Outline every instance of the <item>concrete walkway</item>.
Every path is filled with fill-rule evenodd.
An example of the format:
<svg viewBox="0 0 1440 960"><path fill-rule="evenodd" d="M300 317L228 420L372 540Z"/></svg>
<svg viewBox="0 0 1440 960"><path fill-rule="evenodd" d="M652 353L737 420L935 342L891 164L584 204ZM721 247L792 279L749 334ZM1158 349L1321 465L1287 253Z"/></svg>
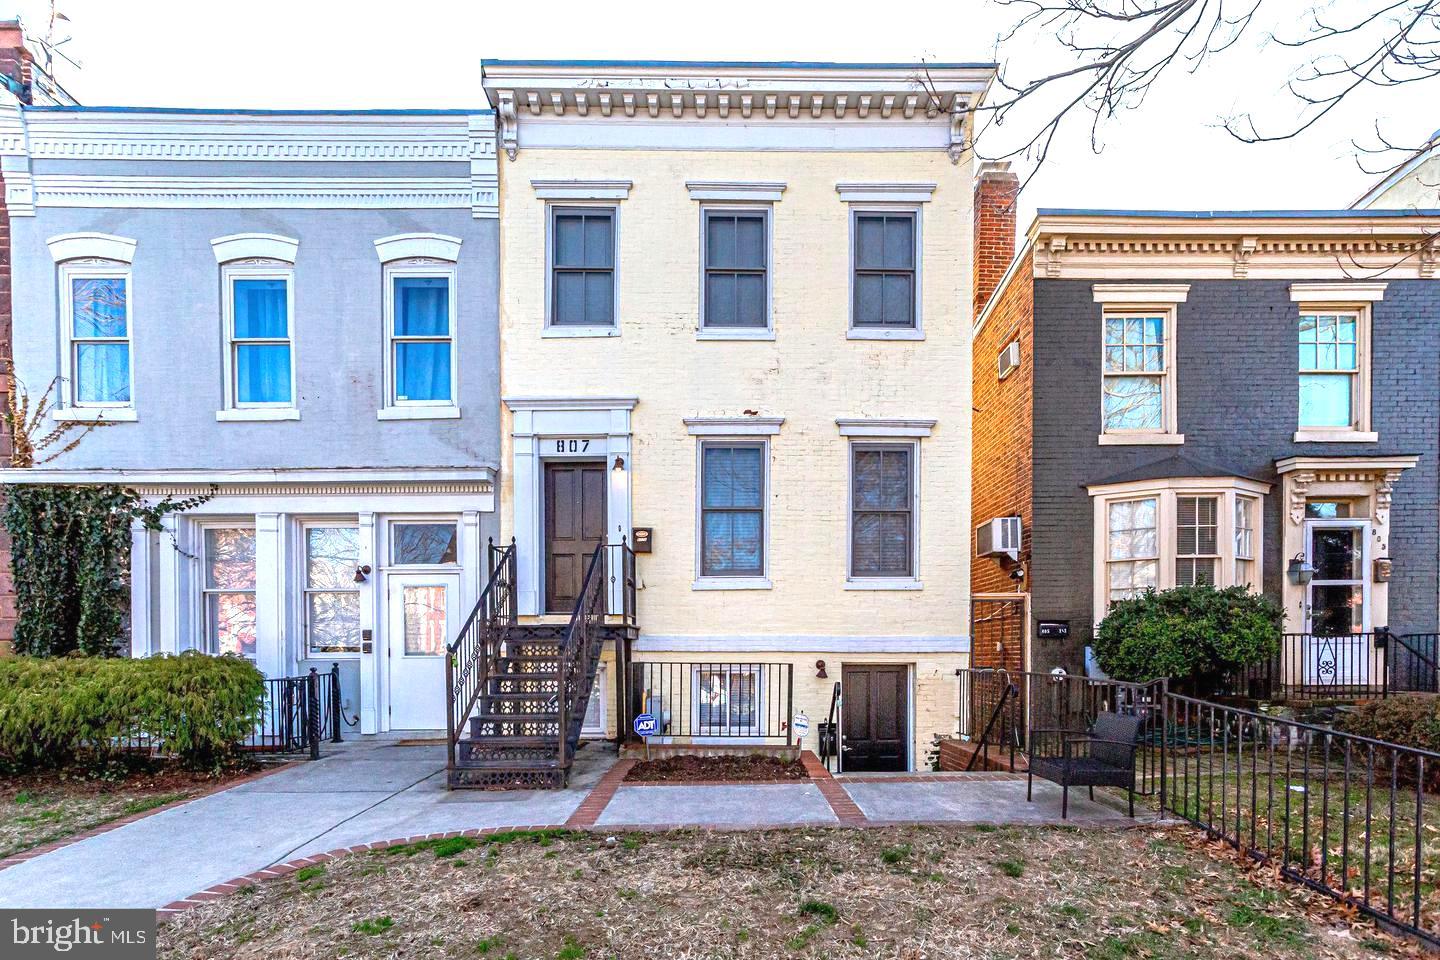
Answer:
<svg viewBox="0 0 1440 960"><path fill-rule="evenodd" d="M159 908L239 877L315 855L387 840L497 828L557 826L598 829L689 827L729 829L909 822L973 822L1030 824L1059 823L1059 787L1036 781L1036 803L1025 803L1025 781L1006 774L949 775L832 779L809 757L812 780L798 783L709 785L622 784L631 761L618 762L613 745L590 744L578 753L569 788L557 791L449 791L445 789L443 744L406 745L394 739L365 738L334 747L329 755L160 812L0 870L0 907ZM1072 824L1127 823L1125 816L1109 805L1089 802L1081 789L1071 795Z"/></svg>

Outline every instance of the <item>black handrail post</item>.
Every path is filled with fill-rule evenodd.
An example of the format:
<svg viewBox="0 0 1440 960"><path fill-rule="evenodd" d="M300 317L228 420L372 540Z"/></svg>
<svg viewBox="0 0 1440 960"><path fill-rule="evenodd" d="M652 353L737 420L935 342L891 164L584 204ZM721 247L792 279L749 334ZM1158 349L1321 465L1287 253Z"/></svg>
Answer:
<svg viewBox="0 0 1440 960"><path fill-rule="evenodd" d="M786 663L786 715L783 719L787 732L787 747L794 745L793 712L793 663Z"/></svg>
<svg viewBox="0 0 1440 960"><path fill-rule="evenodd" d="M321 726L319 712L320 688L318 671L312 665L306 678L307 688L305 700L305 711L303 719L311 760L319 760L320 754Z"/></svg>
<svg viewBox="0 0 1440 960"><path fill-rule="evenodd" d="M1168 723L1169 683L1168 678L1161 678L1159 703L1160 713L1160 735L1161 739L1160 756L1160 774L1159 785L1160 799L1159 812L1162 818L1166 810L1168 771Z"/></svg>
<svg viewBox="0 0 1440 960"><path fill-rule="evenodd" d="M330 700L331 738L332 742L337 743L342 742L341 727L341 699L340 670L338 662L332 664L330 675Z"/></svg>

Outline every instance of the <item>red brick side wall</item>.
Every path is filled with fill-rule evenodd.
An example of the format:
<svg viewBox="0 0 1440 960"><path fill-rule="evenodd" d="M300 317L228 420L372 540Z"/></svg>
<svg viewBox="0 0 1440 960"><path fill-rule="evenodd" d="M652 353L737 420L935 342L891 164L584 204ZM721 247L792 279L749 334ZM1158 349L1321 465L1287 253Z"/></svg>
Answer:
<svg viewBox="0 0 1440 960"><path fill-rule="evenodd" d="M972 452L972 518L976 527L994 517L1020 515L1023 529L1021 565L1028 567L1033 517L1033 273L1028 257L1016 270L999 296L981 331L972 344L973 401ZM1017 583L996 559L976 557L971 565L972 594L1016 593ZM997 359L1001 350L1017 338L1020 344L1020 366L1001 381L997 374Z"/></svg>

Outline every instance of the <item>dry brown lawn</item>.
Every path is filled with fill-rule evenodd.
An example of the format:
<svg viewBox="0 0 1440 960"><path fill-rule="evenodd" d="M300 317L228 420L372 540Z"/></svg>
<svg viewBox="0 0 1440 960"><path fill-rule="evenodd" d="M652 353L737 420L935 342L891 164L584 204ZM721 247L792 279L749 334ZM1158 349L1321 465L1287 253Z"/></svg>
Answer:
<svg viewBox="0 0 1440 960"><path fill-rule="evenodd" d="M915 958L1008 957L1121 958L1347 958L1408 955L1415 949L1346 914L1332 903L1198 847L1178 830L1087 831L1056 828L819 829L736 833L513 833L480 840L450 840L351 856L252 887L177 916L161 931L161 958L493 958L499 960L857 957Z"/></svg>

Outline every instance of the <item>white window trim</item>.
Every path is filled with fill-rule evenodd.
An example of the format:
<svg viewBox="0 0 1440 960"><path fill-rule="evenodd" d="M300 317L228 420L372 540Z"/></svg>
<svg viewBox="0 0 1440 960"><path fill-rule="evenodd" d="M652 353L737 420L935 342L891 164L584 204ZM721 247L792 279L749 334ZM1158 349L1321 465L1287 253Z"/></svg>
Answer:
<svg viewBox="0 0 1440 960"><path fill-rule="evenodd" d="M356 530L360 553L364 554L364 544L359 542L360 526L355 518L305 519L297 523L299 535L296 539L296 575L295 582L298 594L298 611L299 642L296 654L298 660L359 660L363 650L328 652L313 652L309 646L310 631L308 595L312 592L341 592L334 590L312 590L308 583L308 531L313 528L348 528ZM357 584L353 591L357 596L363 593L365 586Z"/></svg>
<svg viewBox="0 0 1440 960"><path fill-rule="evenodd" d="M921 445L918 438L908 440L904 434L872 434L852 435L846 449L847 483L846 487L845 566L844 590L877 591L914 591L924 589L921 577ZM909 447L911 451L911 575L898 577L884 576L877 577L857 576L853 574L854 492L854 456L856 449L868 447Z"/></svg>
<svg viewBox="0 0 1440 960"><path fill-rule="evenodd" d="M138 419L135 402L135 367L133 313L132 306L134 293L132 271L128 262L112 262L88 263L64 262L59 267L61 405L50 414L56 422L134 421ZM73 332L73 307L72 280L118 278L124 279L126 288L125 307L126 335L123 340L127 348L130 400L126 403L98 402L81 402L77 400L74 360L76 344L83 342L120 342L122 338L75 338Z"/></svg>
<svg viewBox="0 0 1440 960"><path fill-rule="evenodd" d="M81 232L52 236L45 241L56 264L75 259L100 259L114 261L128 265L133 262L137 241L129 238L93 232Z"/></svg>
<svg viewBox="0 0 1440 960"><path fill-rule="evenodd" d="M836 183L835 188L842 202L851 203L897 203L914 204L930 202L937 187L936 182L848 182L842 181Z"/></svg>
<svg viewBox="0 0 1440 960"><path fill-rule="evenodd" d="M733 438L752 436L776 436L784 422L784 417L757 417L697 417L684 419L688 434L694 436L726 437Z"/></svg>
<svg viewBox="0 0 1440 960"><path fill-rule="evenodd" d="M1379 440L1378 432L1374 431L1372 420L1372 354L1373 302L1383 299L1386 283L1331 283L1317 282L1291 284L1291 301L1297 304L1296 325L1300 316L1312 313L1352 313L1356 316L1357 361L1352 402L1353 426L1330 428L1300 426L1298 409L1293 443L1373 443ZM1294 357L1297 388L1299 375L1298 357Z"/></svg>
<svg viewBox="0 0 1440 960"><path fill-rule="evenodd" d="M696 326L697 340L775 340L773 305L773 208L767 203L725 201L701 203L699 222L699 313ZM765 321L764 327L730 327L706 325L707 296L708 218L709 213L759 213L763 218L764 241Z"/></svg>
<svg viewBox="0 0 1440 960"><path fill-rule="evenodd" d="M1190 284L1169 284L1115 283L1113 284L1094 284L1092 288L1093 299L1095 303L1148 308L1153 305L1176 304L1187 301Z"/></svg>
<svg viewBox="0 0 1440 960"><path fill-rule="evenodd" d="M208 594L213 593L249 593L256 596L260 582L260 563L259 542L257 525L252 515L237 519L231 519L206 517L193 523L195 538L195 554L198 558L193 597L196 604L193 616L195 649L211 655L218 655L218 637L211 637L208 616ZM256 539L255 587L247 591L213 588L206 587L206 543L205 532L210 529L226 529L249 530ZM258 663L262 656L258 634L261 614L257 598L256 613L257 641L254 661Z"/></svg>
<svg viewBox="0 0 1440 960"><path fill-rule="evenodd" d="M626 200L634 182L628 180L531 179L531 185L537 197L546 200L577 201L610 200Z"/></svg>
<svg viewBox="0 0 1440 960"><path fill-rule="evenodd" d="M592 196L567 196L563 202L547 202L545 210L544 293L544 327L541 334L542 338L583 338L620 336L622 319L620 312L621 256L620 243L621 221L619 204L614 202L596 202ZM553 321L555 218L558 213L584 209L608 210L612 217L612 270L614 303L612 309L614 320L613 325L556 325ZM549 197L558 195L542 193L537 186L537 195ZM631 182L623 181L627 194Z"/></svg>
<svg viewBox="0 0 1440 960"><path fill-rule="evenodd" d="M1178 311L1176 304L1184 301L1159 300L1151 301L1131 299L1120 301L1101 301L1100 285L1096 285L1096 301L1104 304L1101 313L1100 360L1101 382L1100 406L1101 432L1097 439L1099 445L1181 445L1185 439L1178 426L1178 377L1176 360L1178 337ZM1110 375L1105 372L1105 323L1110 317L1150 316L1163 316L1162 430L1105 430L1105 381ZM1125 288L1131 285L1114 285Z"/></svg>
<svg viewBox="0 0 1440 960"><path fill-rule="evenodd" d="M923 302L923 208L920 201L910 197L909 202L876 202L880 199L864 193L850 198L841 190L842 199L851 200L848 214L847 313L847 339L870 341L921 341L925 339ZM913 309L915 322L911 328L892 328L856 327L854 320L857 223L857 216L875 213L904 213L913 215L915 227L914 234L914 251L915 275Z"/></svg>
<svg viewBox="0 0 1440 960"><path fill-rule="evenodd" d="M889 419L837 418L835 422L842 437L869 438L875 440L900 437L910 437L921 438L930 436L937 421L933 419Z"/></svg>
<svg viewBox="0 0 1440 960"><path fill-rule="evenodd" d="M739 433L717 434L703 433L696 444L695 505L695 535L694 576L691 586L693 591L721 590L769 590L773 588L771 577L771 447L768 433ZM703 575L704 454L705 448L711 446L753 445L760 447L763 473L762 498L762 571L760 575L732 576Z"/></svg>
<svg viewBox="0 0 1440 960"><path fill-rule="evenodd" d="M256 264L229 263L222 266L222 300L224 396L224 408L216 414L217 421L270 420L274 419L299 420L297 382L298 351L295 333L296 321L294 307L294 264L282 261ZM285 340L290 350L290 398L289 402L238 403L236 388L233 285L236 279L283 279L286 284L287 312L287 336ZM286 416L264 415L272 410L290 414Z"/></svg>
<svg viewBox="0 0 1440 960"><path fill-rule="evenodd" d="M408 233L379 238L373 242L381 264L403 259L428 258L456 262L463 242L461 238L435 233Z"/></svg>
<svg viewBox="0 0 1440 960"><path fill-rule="evenodd" d="M1216 586L1221 588L1234 585L1235 561L1235 498L1242 496L1254 499L1253 577L1252 590L1258 592L1263 583L1265 498L1271 485L1243 478L1170 478L1088 487L1093 505L1093 583L1092 606L1094 622L1098 625L1109 608L1108 557L1108 511L1111 503L1153 498L1157 501L1157 538L1158 548L1156 590L1166 590L1175 587L1177 496L1213 496L1218 498L1218 554Z"/></svg>
<svg viewBox="0 0 1440 960"><path fill-rule="evenodd" d="M216 238L211 241L212 247L217 263L222 264L241 259L271 259L295 263L299 240L274 234L246 233Z"/></svg>
<svg viewBox="0 0 1440 960"><path fill-rule="evenodd" d="M383 373L383 406L377 413L378 420L454 419L460 416L458 396L460 354L458 348L458 269L453 260L439 263L413 264L388 262L382 267L383 285L384 342ZM439 341L440 337L397 337L394 333L396 316L394 295L395 281L400 278L443 278L447 280L449 323L450 383L450 397L446 400L401 400L396 397L396 346L398 342Z"/></svg>
<svg viewBox="0 0 1440 960"><path fill-rule="evenodd" d="M698 201L743 202L779 202L787 186L786 182L772 181L686 181L686 186L690 199Z"/></svg>
<svg viewBox="0 0 1440 960"><path fill-rule="evenodd" d="M760 731L764 729L767 716L765 708L765 670L758 664L722 662L694 664L691 669L690 716L691 742L699 744L708 743L727 743L764 742ZM738 727L733 728L728 724L730 690L729 677L738 674L749 674L755 676L755 696L753 732L740 735L727 731L745 729ZM702 726L700 719L701 696L700 677L702 672L725 674L726 724Z"/></svg>

